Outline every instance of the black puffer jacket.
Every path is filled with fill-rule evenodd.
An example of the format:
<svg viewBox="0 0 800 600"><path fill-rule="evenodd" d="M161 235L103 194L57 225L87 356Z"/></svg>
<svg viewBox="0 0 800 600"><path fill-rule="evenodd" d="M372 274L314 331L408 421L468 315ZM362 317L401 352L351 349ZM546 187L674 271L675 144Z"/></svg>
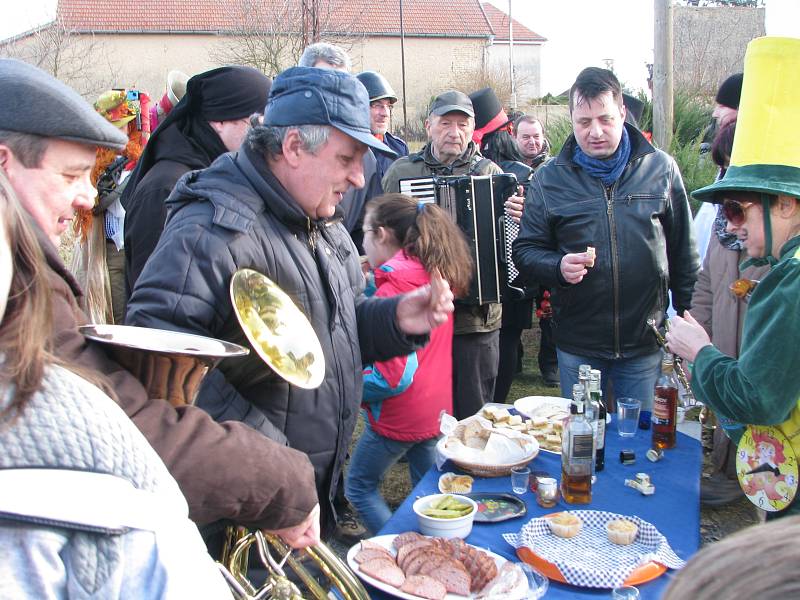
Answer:
<svg viewBox="0 0 800 600"><path fill-rule="evenodd" d="M679 313L690 307L691 297L699 266L687 196L677 165L669 155L655 148L633 127L626 124L631 142L631 158L618 181L609 189L572 161L575 138L570 136L559 155L536 171L528 192L520 233L513 246L513 261L525 276L552 289L553 324L557 346L566 352L597 358L631 357L654 352L658 348L655 337L645 324L652 316L660 325L669 302L668 290L672 292L673 305ZM581 282L575 285L566 284L560 273L560 260L565 253L586 252L588 245L596 248L596 262Z"/></svg>
<svg viewBox="0 0 800 600"><path fill-rule="evenodd" d="M240 268L251 268L272 278L308 316L322 345L326 363L325 379L317 390L303 390L278 379L253 351L248 357L224 362L205 381L197 402L217 420L243 420L268 435L308 454L314 467L324 520L330 523L331 509L324 500L332 499L357 416L362 387L362 364L411 352L428 337L410 338L400 332L395 321L397 299L366 299L363 295L364 280L354 245L341 223L310 222L262 161L245 150L221 156L209 169L184 175L167 202L171 212L162 237L138 281L128 307L127 323L206 335L249 346L232 310L228 289L232 274Z"/></svg>

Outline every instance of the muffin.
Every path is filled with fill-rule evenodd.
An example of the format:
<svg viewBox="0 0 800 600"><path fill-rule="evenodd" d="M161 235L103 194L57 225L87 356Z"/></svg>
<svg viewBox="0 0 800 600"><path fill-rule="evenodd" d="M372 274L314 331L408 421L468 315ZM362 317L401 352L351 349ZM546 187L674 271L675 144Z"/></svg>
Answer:
<svg viewBox="0 0 800 600"><path fill-rule="evenodd" d="M634 541L638 533L638 526L634 523L625 519L615 519L607 523L606 528L608 538L612 543L620 545L629 545Z"/></svg>
<svg viewBox="0 0 800 600"><path fill-rule="evenodd" d="M443 493L468 493L472 491L473 478L468 475L457 475L453 473L446 473L439 477L439 490Z"/></svg>
<svg viewBox="0 0 800 600"><path fill-rule="evenodd" d="M577 516L568 512L562 512L546 519L553 534L559 537L566 538L571 538L576 536L580 533L582 526L582 520Z"/></svg>

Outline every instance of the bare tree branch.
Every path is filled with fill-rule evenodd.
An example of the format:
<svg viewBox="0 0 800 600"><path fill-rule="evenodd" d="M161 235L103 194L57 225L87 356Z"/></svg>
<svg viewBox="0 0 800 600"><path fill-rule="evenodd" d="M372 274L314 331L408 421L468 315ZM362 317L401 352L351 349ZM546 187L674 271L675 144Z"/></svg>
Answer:
<svg viewBox="0 0 800 600"><path fill-rule="evenodd" d="M104 43L98 40L91 34L77 33L69 29L61 18L57 18L53 22L33 31L28 35L13 39L0 45L0 56L19 59L39 67L76 90L87 98L94 98L101 92L114 86L114 69Z"/></svg>

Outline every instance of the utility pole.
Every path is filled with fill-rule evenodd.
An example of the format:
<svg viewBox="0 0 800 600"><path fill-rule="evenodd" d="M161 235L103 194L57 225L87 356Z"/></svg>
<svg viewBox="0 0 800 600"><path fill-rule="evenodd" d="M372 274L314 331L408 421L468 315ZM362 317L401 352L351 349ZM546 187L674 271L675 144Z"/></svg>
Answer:
<svg viewBox="0 0 800 600"><path fill-rule="evenodd" d="M514 45L512 21L512 9L511 11L512 1L508 0L508 16L509 22L508 26L509 34L509 71L511 87L511 91L512 105L513 109L517 110L517 99L516 94L514 72L513 49Z"/></svg>
<svg viewBox="0 0 800 600"><path fill-rule="evenodd" d="M401 75L402 87L404 128L403 132L404 138L408 136L407 114L406 95L406 83L405 64L404 41L404 30L403 7L403 0L399 0L400 18L401 50Z"/></svg>
<svg viewBox="0 0 800 600"><path fill-rule="evenodd" d="M673 19L672 0L654 0L654 39L655 43L653 85L653 138L656 146L667 151L671 143L673 127Z"/></svg>

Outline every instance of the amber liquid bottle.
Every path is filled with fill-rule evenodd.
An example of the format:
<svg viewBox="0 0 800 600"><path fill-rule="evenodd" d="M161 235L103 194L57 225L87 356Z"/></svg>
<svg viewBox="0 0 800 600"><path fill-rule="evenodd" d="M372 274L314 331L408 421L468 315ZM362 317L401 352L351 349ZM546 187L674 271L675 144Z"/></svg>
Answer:
<svg viewBox="0 0 800 600"><path fill-rule="evenodd" d="M677 382L674 372L674 360L672 354L665 354L662 360L661 369L662 373L656 384L652 420L652 444L654 448L670 449L675 447L677 435L677 421L678 389Z"/></svg>
<svg viewBox="0 0 800 600"><path fill-rule="evenodd" d="M573 398L580 397L572 403L570 409L571 415L562 438L562 472L561 491L564 501L571 504L587 504L591 502L592 496L592 469L594 461L594 433L592 427L586 420L584 414L583 390L578 391L578 384L573 391Z"/></svg>

